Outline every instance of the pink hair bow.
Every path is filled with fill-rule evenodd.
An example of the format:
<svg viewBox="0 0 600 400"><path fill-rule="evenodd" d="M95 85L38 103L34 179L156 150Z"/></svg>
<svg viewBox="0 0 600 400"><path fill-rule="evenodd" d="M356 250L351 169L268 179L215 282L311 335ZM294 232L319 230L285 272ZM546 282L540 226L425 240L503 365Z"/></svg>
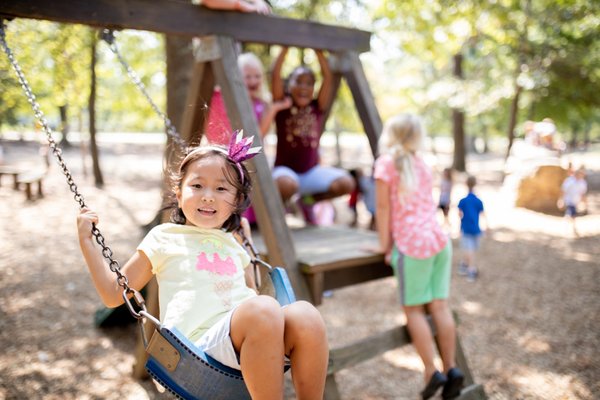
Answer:
<svg viewBox="0 0 600 400"><path fill-rule="evenodd" d="M261 148L260 146L256 147L251 147L254 136L243 138L243 129L232 133L228 150L228 156L236 165L238 169L242 183L244 182L244 174L241 166L241 162L249 159L255 156L260 152Z"/></svg>
<svg viewBox="0 0 600 400"><path fill-rule="evenodd" d="M243 130L238 130L232 134L228 150L228 157L233 161L237 163L244 161L253 157L259 153L261 149L261 146L255 147L251 147L253 142L253 136L243 138Z"/></svg>

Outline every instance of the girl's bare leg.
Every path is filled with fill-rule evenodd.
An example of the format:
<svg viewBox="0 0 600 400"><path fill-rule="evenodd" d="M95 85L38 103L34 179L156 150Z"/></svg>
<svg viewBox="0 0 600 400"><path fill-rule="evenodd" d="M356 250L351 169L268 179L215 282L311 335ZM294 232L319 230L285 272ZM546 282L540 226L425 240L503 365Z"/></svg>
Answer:
<svg viewBox="0 0 600 400"><path fill-rule="evenodd" d="M437 339L441 357L444 365L444 371L447 371L455 366L456 340L456 328L453 317L446 300L435 300L427 306L431 315L437 331Z"/></svg>
<svg viewBox="0 0 600 400"><path fill-rule="evenodd" d="M314 193L313 197L315 201L319 201L336 198L350 193L354 190L355 186L355 182L353 178L349 176L339 178L333 181L329 188L327 192L315 194Z"/></svg>
<svg viewBox="0 0 600 400"><path fill-rule="evenodd" d="M309 303L304 301L299 301L284 308L285 322L285 353L290 356L292 378L298 400L311 400L323 398L328 360L328 345L325 326L319 311Z"/></svg>
<svg viewBox="0 0 600 400"><path fill-rule="evenodd" d="M284 203L290 199L298 190L298 183L290 177L284 176L276 179L276 184L278 188L281 198Z"/></svg>
<svg viewBox="0 0 600 400"><path fill-rule="evenodd" d="M243 377L253 400L281 400L283 396L284 332L284 312L276 300L268 296L259 296L240 304L232 316L230 335L235 349L240 355L240 363Z"/></svg>
<svg viewBox="0 0 600 400"><path fill-rule="evenodd" d="M424 365L425 370L424 372L425 382L427 383L436 370L434 362L434 349L432 332L426 317L424 306L420 305L418 306L404 306L404 310L407 318L407 326L412 342Z"/></svg>

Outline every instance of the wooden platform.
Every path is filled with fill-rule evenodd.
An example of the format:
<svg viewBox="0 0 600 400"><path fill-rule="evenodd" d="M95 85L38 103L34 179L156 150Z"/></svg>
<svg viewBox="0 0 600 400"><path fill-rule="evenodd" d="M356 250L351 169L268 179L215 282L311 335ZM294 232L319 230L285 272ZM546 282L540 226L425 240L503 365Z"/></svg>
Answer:
<svg viewBox="0 0 600 400"><path fill-rule="evenodd" d="M314 305L321 304L323 290L330 290L392 275L392 269L384 263L384 256L367 250L376 246L378 241L376 232L341 226L333 226L329 227L305 227L291 230L300 269L307 281ZM265 246L259 232L253 232L253 237L257 248L266 259L268 259Z"/></svg>

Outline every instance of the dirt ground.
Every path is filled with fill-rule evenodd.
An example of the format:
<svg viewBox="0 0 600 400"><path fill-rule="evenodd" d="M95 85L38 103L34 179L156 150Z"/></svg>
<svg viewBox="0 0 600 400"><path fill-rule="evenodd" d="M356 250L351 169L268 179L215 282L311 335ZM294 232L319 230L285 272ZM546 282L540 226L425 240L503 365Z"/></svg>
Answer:
<svg viewBox="0 0 600 400"><path fill-rule="evenodd" d="M592 184L587 215L578 218L580 237L574 238L563 219L511 206L515 190L500 183L497 156L470 157L469 169L482 177L478 191L486 206L491 232L485 237L478 260L481 276L474 284L454 275L451 305L460 318L459 335L476 382L481 383L490 399L592 400L600 398L600 319L598 311L600 296L600 185ZM22 192L14 191L8 176L3 176L0 188L0 336L4 348L0 355L0 399L155 399L171 397L158 393L151 381L136 381L131 377L137 333L136 325L102 329L94 327L93 314L101 306L77 247L75 219L77 207L54 160L44 184L44 198L29 203ZM141 227L152 219L160 203L161 144L104 141L100 148L106 185L102 190L93 186L89 166L84 169L79 148L67 149L64 154L87 204L101 214L101 228L118 260L123 261L133 252L142 235ZM319 308L327 323L330 344L340 345L392 327L404 320L397 302L393 277L334 291ZM388 352L336 375L344 399L416 399L422 387L422 365L411 346ZM5 162L35 168L42 167L36 141L20 142L1 138ZM590 182L600 182L600 150L571 155L585 161L590 171ZM455 211L451 221L456 262L458 258L458 221ZM347 220L342 199L336 203L340 222ZM452 197L457 201L465 192L464 185L458 182Z"/></svg>

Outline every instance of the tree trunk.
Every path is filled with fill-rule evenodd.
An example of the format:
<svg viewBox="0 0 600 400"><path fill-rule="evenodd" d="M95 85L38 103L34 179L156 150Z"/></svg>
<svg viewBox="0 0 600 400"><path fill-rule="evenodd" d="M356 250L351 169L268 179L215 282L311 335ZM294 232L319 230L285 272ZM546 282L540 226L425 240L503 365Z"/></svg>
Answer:
<svg viewBox="0 0 600 400"><path fill-rule="evenodd" d="M191 39L174 36L165 36L165 47L167 63L167 69L166 73L167 79L167 116L179 132L182 122L183 113L186 106L187 90L190 84L194 61L192 50L192 44ZM144 228L148 230L154 226L166 220L166 217L161 210L168 200L167 198L169 191L166 181L163 178L162 189L163 197L162 202L163 204L151 222L147 224ZM165 159L170 161L173 150L173 139L168 136L167 141L168 144L165 149Z"/></svg>
<svg viewBox="0 0 600 400"><path fill-rule="evenodd" d="M193 65L192 42L188 38L175 36L166 36L165 45L166 49L167 69L166 73L167 79L167 115L177 129L181 126L183 113L185 107L187 92L191 79L191 73L193 69Z"/></svg>
<svg viewBox="0 0 600 400"><path fill-rule="evenodd" d="M511 108L510 112L509 123L507 134L508 138L508 144L506 153L505 157L505 161L507 160L510 154L514 141L515 136L514 132L517 122L518 106L520 95L522 91L522 87L516 83L515 90L515 95L511 104Z"/></svg>
<svg viewBox="0 0 600 400"><path fill-rule="evenodd" d="M90 92L88 104L90 141L90 152L92 157L93 167L93 171L96 187L102 187L104 184L102 173L100 168L98 148L96 141L95 109L96 97L96 73L95 69L97 61L96 46L97 48L97 33L94 29L92 33L90 71L91 76L90 83Z"/></svg>
<svg viewBox="0 0 600 400"><path fill-rule="evenodd" d="M489 139L488 130L487 126L483 125L483 130L482 135L484 148L483 146L483 153L489 153L490 150L489 145Z"/></svg>
<svg viewBox="0 0 600 400"><path fill-rule="evenodd" d="M465 153L465 133L464 124L465 120L463 111L459 109L452 109L453 130L454 148L453 169L463 172L466 170ZM463 80L462 63L463 58L461 54L456 54L453 58L454 67L453 72L454 76L459 80Z"/></svg>
<svg viewBox="0 0 600 400"><path fill-rule="evenodd" d="M68 147L71 145L68 139L69 128L68 119L68 103L63 105L59 106L59 111L61 123L61 131L62 137L60 143L61 147Z"/></svg>
<svg viewBox="0 0 600 400"><path fill-rule="evenodd" d="M584 147L587 151L587 149L591 142L590 135L591 130L591 126L592 126L590 122L588 122L585 124L584 131L584 137L583 141Z"/></svg>
<svg viewBox="0 0 600 400"><path fill-rule="evenodd" d="M572 132L570 144L570 148L572 149L576 149L578 145L579 127L574 124L572 126Z"/></svg>
<svg viewBox="0 0 600 400"><path fill-rule="evenodd" d="M478 119L479 123L479 128L481 132L481 136L483 141L483 146L482 153L487 153L490 151L489 146L489 134L488 127L481 116L480 114Z"/></svg>

